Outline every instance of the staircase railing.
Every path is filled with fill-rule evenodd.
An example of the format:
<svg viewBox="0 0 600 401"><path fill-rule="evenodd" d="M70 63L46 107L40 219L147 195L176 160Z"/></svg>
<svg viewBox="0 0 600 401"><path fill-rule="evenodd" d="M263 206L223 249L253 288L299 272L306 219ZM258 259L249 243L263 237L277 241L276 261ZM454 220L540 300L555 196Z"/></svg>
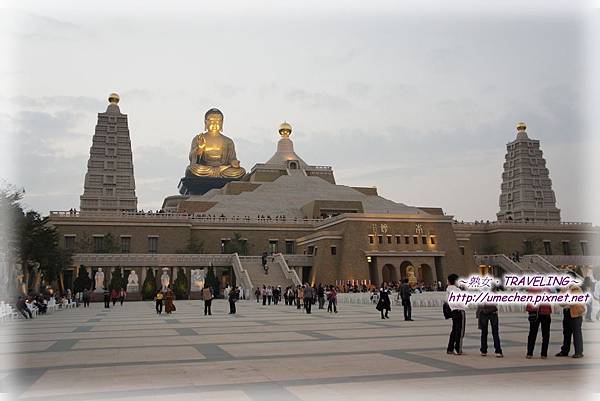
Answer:
<svg viewBox="0 0 600 401"><path fill-rule="evenodd" d="M505 272L510 273L515 273L520 274L524 273L524 271L521 266L520 266L505 255L503 254L498 254L494 255L476 255L475 259L478 264L488 264L500 266Z"/></svg>
<svg viewBox="0 0 600 401"><path fill-rule="evenodd" d="M233 269L237 279L240 281L241 285L244 289L244 296L246 299L250 299L251 294L254 288L248 272L242 265L238 253L231 254L232 259L232 263Z"/></svg>
<svg viewBox="0 0 600 401"><path fill-rule="evenodd" d="M288 279L292 281L295 286L302 285L302 283L296 271L290 268L287 263L285 259L281 253L279 253L274 255L275 259L279 265L283 272L284 276Z"/></svg>
<svg viewBox="0 0 600 401"><path fill-rule="evenodd" d="M523 260L528 260L530 264L532 264L541 271L545 273L565 273L565 271L560 269L546 259L544 256L535 254L537 255L527 255L523 256ZM583 279L583 277L573 270L573 273L577 275L578 278Z"/></svg>

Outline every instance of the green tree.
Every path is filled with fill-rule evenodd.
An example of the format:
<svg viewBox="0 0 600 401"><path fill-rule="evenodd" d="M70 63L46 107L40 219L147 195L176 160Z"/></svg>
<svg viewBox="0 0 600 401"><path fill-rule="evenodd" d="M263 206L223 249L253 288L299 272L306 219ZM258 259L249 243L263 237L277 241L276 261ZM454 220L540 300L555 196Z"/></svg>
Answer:
<svg viewBox="0 0 600 401"><path fill-rule="evenodd" d="M123 277L121 273L120 268L115 268L111 276L111 280L109 284L109 290L114 290L118 291L122 288L123 288L127 287L123 285Z"/></svg>
<svg viewBox="0 0 600 401"><path fill-rule="evenodd" d="M209 285L213 290L213 293L216 298L219 294L219 283L217 278L215 274L213 266L209 266L207 270L207 273L205 279L205 283Z"/></svg>
<svg viewBox="0 0 600 401"><path fill-rule="evenodd" d="M120 244L112 233L108 233L104 235L103 242L103 249L101 253L120 253L121 249L121 245Z"/></svg>
<svg viewBox="0 0 600 401"><path fill-rule="evenodd" d="M81 265L79 268L78 275L73 284L73 289L74 293L81 292L85 289L91 290L92 286L92 279L90 278L85 266Z"/></svg>
<svg viewBox="0 0 600 401"><path fill-rule="evenodd" d="M156 294L157 290L156 285L156 280L153 269L148 269L146 277L143 283L142 290L143 300L152 300Z"/></svg>
<svg viewBox="0 0 600 401"><path fill-rule="evenodd" d="M188 281L184 271L182 268L178 268L177 278L175 280L173 284L173 289L177 300L178 299L188 299Z"/></svg>
<svg viewBox="0 0 600 401"><path fill-rule="evenodd" d="M180 249L176 250L176 253L181 254L201 254L205 253L204 250L204 242L200 240L196 239L193 239L190 235L190 238L186 244L185 247Z"/></svg>
<svg viewBox="0 0 600 401"><path fill-rule="evenodd" d="M248 245L246 240L242 238L240 233L234 233L232 239L226 243L224 249L224 253L229 254L237 253L240 255L248 255Z"/></svg>

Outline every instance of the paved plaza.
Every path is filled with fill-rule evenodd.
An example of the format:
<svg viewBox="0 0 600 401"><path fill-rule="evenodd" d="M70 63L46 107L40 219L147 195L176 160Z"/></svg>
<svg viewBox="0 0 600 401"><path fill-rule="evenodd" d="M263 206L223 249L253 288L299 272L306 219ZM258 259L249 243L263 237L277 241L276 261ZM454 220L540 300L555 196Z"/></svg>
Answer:
<svg viewBox="0 0 600 401"><path fill-rule="evenodd" d="M59 311L30 321L21 320L2 324L2 391L12 390L15 400L177 400L182 399L227 400L395 400L406 396L427 395L430 400L467 399L526 399L534 394L556 399L563 395L572 399L600 392L598 351L600 323L584 324L585 358L539 358L539 343L533 360L524 359L528 323L526 314L500 314L504 359L489 356L479 356L479 336L473 311L469 311L463 356L447 355L445 351L450 323L442 318L440 308L414 308L414 322L401 321L401 307L395 307L389 320L381 320L373 305L340 305L340 313L333 315L321 309L309 315L286 305L266 307L251 301L238 302L238 315L228 315L225 301L213 302L213 316L204 317L201 301L177 301L177 312L170 316L156 316L151 302L132 302L106 310L101 304ZM559 349L562 337L560 316L554 316L549 354L554 355Z"/></svg>

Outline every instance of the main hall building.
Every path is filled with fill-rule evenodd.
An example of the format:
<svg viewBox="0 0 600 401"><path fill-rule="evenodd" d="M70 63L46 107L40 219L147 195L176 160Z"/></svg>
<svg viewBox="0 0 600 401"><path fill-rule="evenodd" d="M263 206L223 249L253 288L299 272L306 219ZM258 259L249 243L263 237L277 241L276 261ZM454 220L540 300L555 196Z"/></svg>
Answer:
<svg viewBox="0 0 600 401"><path fill-rule="evenodd" d="M73 251L73 270L62 273L64 286L69 289L81 265L85 266L91 279L101 267L107 284L116 268L126 276L133 270L144 281L150 269L158 281L161 271L174 279L180 271L185 271L190 290L194 287L191 271L213 266L222 285L235 284L248 289L263 284L288 286L302 282L330 284L352 283L375 284L407 278L413 283L433 287L452 272L464 275L477 272L499 274L506 272L554 272L562 268L577 268L580 274L587 274L587 267L598 266L599 229L589 223L562 223L539 141L528 138L524 124L519 123L516 138L508 144L497 222L458 223L441 208L410 206L380 197L374 187L353 187L337 184L332 166L309 165L295 153L289 123L282 124L275 152L271 158L246 172L236 164L234 147L224 135L221 140L228 148L230 161L212 164L196 158L195 149L210 150L210 137L206 148L200 134L193 142L188 171L207 171L207 177L188 174L180 180L179 194L165 198L159 213L138 211L127 115L120 113L118 94L111 94L106 112L98 114L79 211L52 211L48 221L59 230L62 246ZM264 273L261 263L262 252L268 252L268 274ZM510 256L517 252L522 255L517 262Z"/></svg>

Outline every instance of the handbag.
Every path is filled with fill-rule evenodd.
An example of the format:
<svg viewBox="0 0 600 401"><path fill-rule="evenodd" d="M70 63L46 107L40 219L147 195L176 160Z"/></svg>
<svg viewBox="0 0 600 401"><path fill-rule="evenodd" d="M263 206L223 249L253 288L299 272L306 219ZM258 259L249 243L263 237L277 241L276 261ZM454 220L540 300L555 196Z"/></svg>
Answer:
<svg viewBox="0 0 600 401"><path fill-rule="evenodd" d="M528 321L531 322L536 322L538 319L538 312L536 311L532 311L528 313Z"/></svg>
<svg viewBox="0 0 600 401"><path fill-rule="evenodd" d="M452 316L452 311L448 303L446 302L444 302L443 307L443 315L445 319L450 319Z"/></svg>
<svg viewBox="0 0 600 401"><path fill-rule="evenodd" d="M383 310L383 301L384 300L380 299L376 306L376 310L381 311Z"/></svg>

